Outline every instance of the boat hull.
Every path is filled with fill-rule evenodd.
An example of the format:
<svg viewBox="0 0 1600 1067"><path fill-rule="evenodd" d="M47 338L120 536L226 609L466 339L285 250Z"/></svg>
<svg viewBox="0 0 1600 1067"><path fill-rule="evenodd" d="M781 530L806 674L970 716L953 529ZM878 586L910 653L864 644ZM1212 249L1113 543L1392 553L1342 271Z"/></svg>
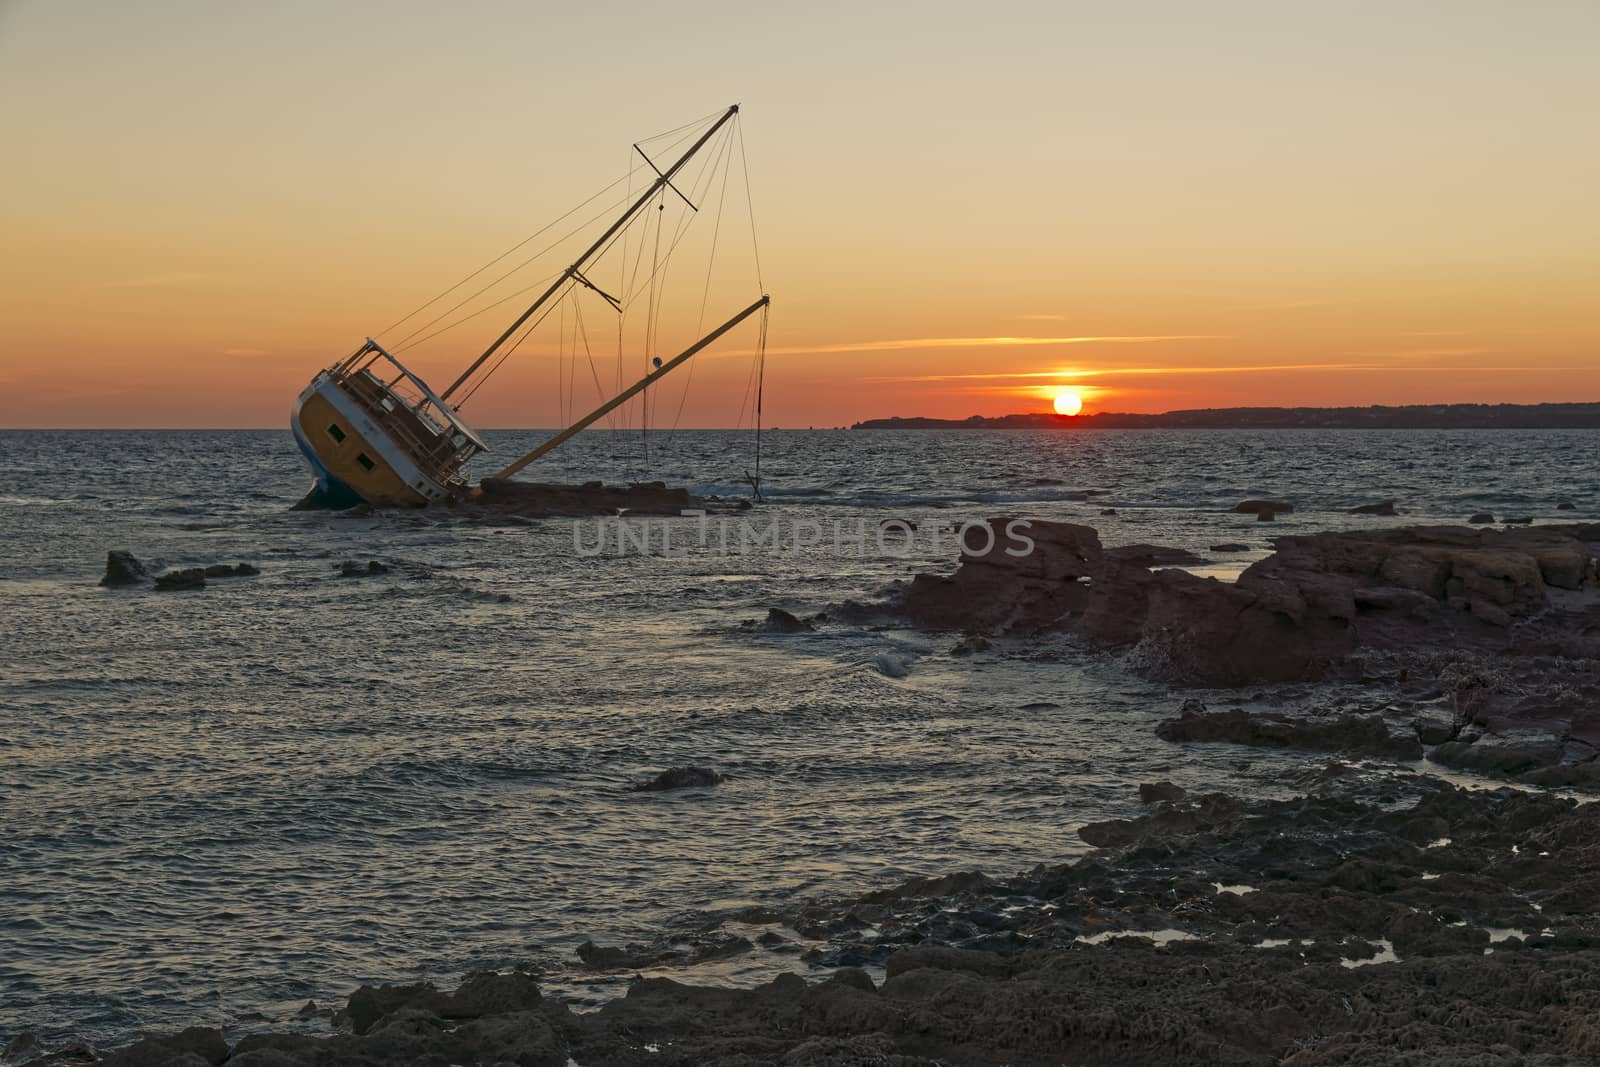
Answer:
<svg viewBox="0 0 1600 1067"><path fill-rule="evenodd" d="M451 489L422 472L402 448L326 373L319 374L298 397L291 419L291 430L316 479L310 505L340 508L365 503L377 506L419 507L448 499Z"/></svg>

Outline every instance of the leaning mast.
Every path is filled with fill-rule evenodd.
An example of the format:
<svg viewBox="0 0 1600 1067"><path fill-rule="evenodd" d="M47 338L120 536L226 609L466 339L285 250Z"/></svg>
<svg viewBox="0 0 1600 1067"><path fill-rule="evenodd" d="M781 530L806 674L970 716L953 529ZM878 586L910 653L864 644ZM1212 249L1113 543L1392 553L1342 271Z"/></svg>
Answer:
<svg viewBox="0 0 1600 1067"><path fill-rule="evenodd" d="M664 172L656 168L658 177L640 197L531 304L455 381L439 395L446 401L534 314L568 283L575 280L599 293L620 311L617 301L599 289L582 274L582 268L619 231L664 188L670 186L672 178L720 129L738 113L740 105L734 104Z"/></svg>

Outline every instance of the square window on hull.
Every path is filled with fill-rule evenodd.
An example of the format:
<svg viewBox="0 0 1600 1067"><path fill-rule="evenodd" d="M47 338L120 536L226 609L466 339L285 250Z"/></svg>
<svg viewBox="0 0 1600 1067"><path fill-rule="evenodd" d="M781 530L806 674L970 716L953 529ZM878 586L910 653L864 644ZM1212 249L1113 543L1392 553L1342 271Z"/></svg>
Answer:
<svg viewBox="0 0 1600 1067"><path fill-rule="evenodd" d="M363 468L369 471L373 470L375 466L374 461L364 453L360 453L356 458Z"/></svg>
<svg viewBox="0 0 1600 1067"><path fill-rule="evenodd" d="M330 437L337 443L342 443L346 438L346 433L336 424L329 424L327 431Z"/></svg>

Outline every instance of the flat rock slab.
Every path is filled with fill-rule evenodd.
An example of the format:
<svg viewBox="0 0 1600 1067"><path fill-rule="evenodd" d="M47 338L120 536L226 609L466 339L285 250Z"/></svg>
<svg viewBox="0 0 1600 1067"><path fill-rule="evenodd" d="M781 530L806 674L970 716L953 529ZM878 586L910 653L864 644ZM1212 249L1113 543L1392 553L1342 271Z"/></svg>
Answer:
<svg viewBox="0 0 1600 1067"><path fill-rule="evenodd" d="M530 517L584 516L629 514L642 515L677 515L698 505L699 501L684 488L671 488L660 482L633 483L625 486L608 486L598 482L578 484L536 483L486 478L475 493L462 502L464 508Z"/></svg>

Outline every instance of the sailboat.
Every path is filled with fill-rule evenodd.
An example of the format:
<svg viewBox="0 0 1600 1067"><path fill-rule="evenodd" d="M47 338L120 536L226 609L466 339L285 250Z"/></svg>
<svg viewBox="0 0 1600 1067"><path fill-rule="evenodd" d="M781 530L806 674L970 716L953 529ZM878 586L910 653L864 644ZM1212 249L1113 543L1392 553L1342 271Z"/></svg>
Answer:
<svg viewBox="0 0 1600 1067"><path fill-rule="evenodd" d="M358 505L420 507L457 501L476 492L462 472L467 462L489 447L459 411L463 400L451 401L527 322L551 303L581 286L598 294L620 314L623 304L586 277L584 269L667 188L695 207L672 180L740 110L734 103L669 166L662 170L639 149L655 176L641 194L448 386L439 392L371 336L354 353L318 373L299 395L290 418L293 435L313 474L313 486L302 506L344 508ZM492 476L504 480L637 396L750 317L769 308L771 298L763 291L759 298L669 360L653 359L654 370Z"/></svg>

